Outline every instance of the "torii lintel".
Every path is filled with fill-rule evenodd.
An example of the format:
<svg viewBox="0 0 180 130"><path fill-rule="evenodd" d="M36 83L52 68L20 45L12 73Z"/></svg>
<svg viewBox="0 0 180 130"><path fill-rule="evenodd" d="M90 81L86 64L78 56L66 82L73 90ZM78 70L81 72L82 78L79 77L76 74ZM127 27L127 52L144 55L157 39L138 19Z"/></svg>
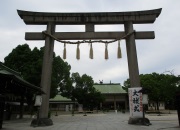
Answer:
<svg viewBox="0 0 180 130"><path fill-rule="evenodd" d="M18 13L21 18L22 19L23 19L26 24L39 25L47 25L48 22L53 22L58 25L70 25L77 24L75 25L92 24L124 24L124 22L130 21L134 22L132 23L134 24L153 23L159 15L161 12L162 8L157 9L151 10L139 11L119 12L102 12L94 13L96 12L90 13L92 12L84 13L61 13L41 12L33 12L29 11L17 10Z"/></svg>

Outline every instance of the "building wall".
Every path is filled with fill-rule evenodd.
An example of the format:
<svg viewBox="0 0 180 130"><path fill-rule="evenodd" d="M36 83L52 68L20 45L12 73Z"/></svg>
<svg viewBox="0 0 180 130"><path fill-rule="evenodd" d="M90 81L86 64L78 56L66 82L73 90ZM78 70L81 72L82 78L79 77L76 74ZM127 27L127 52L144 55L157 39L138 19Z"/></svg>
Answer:
<svg viewBox="0 0 180 130"><path fill-rule="evenodd" d="M105 102L103 104L102 102L101 109L115 110L119 109L123 109L127 110L128 109L127 106L128 103L127 98L127 94L104 94L105 98Z"/></svg>
<svg viewBox="0 0 180 130"><path fill-rule="evenodd" d="M128 103L126 102L128 102L126 96L127 98L127 94L104 94L105 98L105 102L99 105L99 109L107 109L112 110L121 109L125 109L127 110ZM69 106L69 109L68 110L72 110L71 109L70 107L72 103L71 101L67 102L69 101L65 102L58 101L56 102L51 102L50 100L50 110L55 111L67 111L67 107ZM76 102L76 107L75 107L76 109L74 110L78 110L78 106Z"/></svg>
<svg viewBox="0 0 180 130"><path fill-rule="evenodd" d="M157 110L157 106L156 102L150 101L152 102L149 102L148 106L148 110ZM165 110L165 106L164 102L159 102L159 110Z"/></svg>
<svg viewBox="0 0 180 130"><path fill-rule="evenodd" d="M73 102L72 104L72 102L68 102L64 103L65 102L61 103L63 102L58 102L54 103L50 102L50 110L53 111L71 111L72 109ZM75 110L77 110L77 102L75 105Z"/></svg>

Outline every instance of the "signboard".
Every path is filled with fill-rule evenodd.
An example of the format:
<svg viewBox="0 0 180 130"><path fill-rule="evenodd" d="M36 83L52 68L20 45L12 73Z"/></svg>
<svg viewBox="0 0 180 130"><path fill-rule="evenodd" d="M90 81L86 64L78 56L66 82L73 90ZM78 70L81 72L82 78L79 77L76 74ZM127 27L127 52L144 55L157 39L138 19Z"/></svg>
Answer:
<svg viewBox="0 0 180 130"><path fill-rule="evenodd" d="M146 94L142 94L142 104L148 104L148 95Z"/></svg>
<svg viewBox="0 0 180 130"><path fill-rule="evenodd" d="M143 88L139 87L137 88L130 88L128 89L129 99L130 114L131 117L143 117L143 110L142 97L142 93L139 93L139 91Z"/></svg>
<svg viewBox="0 0 180 130"><path fill-rule="evenodd" d="M34 106L41 106L42 102L42 96L40 95L36 95L35 103Z"/></svg>

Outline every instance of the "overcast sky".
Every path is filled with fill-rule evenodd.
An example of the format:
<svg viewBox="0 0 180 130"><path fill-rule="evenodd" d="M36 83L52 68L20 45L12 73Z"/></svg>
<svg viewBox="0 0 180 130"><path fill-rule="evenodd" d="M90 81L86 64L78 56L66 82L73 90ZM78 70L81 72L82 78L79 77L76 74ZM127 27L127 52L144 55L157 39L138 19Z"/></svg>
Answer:
<svg viewBox="0 0 180 130"><path fill-rule="evenodd" d="M0 61L4 63L4 58L18 45L27 43L32 48L37 47L39 48L44 46L44 41L28 41L24 40L25 32L40 32L46 29L46 26L32 25L26 25L17 13L17 9L21 10L43 12L118 12L133 11L148 10L162 8L162 11L160 15L153 24L134 25L134 29L137 31L155 31L155 39L151 40L136 40L136 46L138 59L139 71L140 74L145 74L154 72L161 73L172 70L175 75L180 75L180 23L180 0L1 0L0 3ZM106 83L112 82L113 83L122 83L129 77L125 41L121 40L122 59L117 59L117 42L108 45L109 59L105 60L104 58L105 44L93 44L94 56L93 60L89 59L89 44L80 44L81 60L76 60L76 45L67 45L67 57L66 61L71 65L71 72L79 72L81 75L86 73L88 75L92 76L95 82L102 80ZM69 26L56 26L56 32L81 32L85 31L85 26ZM100 25L95 27L95 31L124 31L124 25ZM63 51L63 43L55 42L54 52L62 57Z"/></svg>

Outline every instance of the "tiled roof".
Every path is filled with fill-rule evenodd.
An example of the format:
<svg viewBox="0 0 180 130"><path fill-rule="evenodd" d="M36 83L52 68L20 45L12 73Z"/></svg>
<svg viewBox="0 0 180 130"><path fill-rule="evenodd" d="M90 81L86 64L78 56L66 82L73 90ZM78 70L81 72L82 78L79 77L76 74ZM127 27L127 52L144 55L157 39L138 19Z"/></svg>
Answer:
<svg viewBox="0 0 180 130"><path fill-rule="evenodd" d="M71 101L71 99L69 99L58 94L59 95L57 95L53 98L48 100L51 101L55 101L53 102L58 101Z"/></svg>
<svg viewBox="0 0 180 130"><path fill-rule="evenodd" d="M94 87L103 94L119 94L128 93L124 90L123 90L121 85L119 84L96 84L92 86ZM68 101L71 101L71 99L69 99L60 95L59 93L58 95L56 95L53 99L49 99L49 101L54 102L59 101L63 101L61 102L66 101L64 102Z"/></svg>
<svg viewBox="0 0 180 130"><path fill-rule="evenodd" d="M120 84L95 84L94 87L103 94L112 94L123 93L127 93L122 87Z"/></svg>
<svg viewBox="0 0 180 130"><path fill-rule="evenodd" d="M7 67L0 62L0 77L8 81L10 80L10 81L14 80L12 81L17 82L15 83L19 85L17 86L26 87L28 89L35 91L38 93L44 94L42 93L44 93L41 89L41 88L34 85L28 82L21 77L20 73L17 72Z"/></svg>

